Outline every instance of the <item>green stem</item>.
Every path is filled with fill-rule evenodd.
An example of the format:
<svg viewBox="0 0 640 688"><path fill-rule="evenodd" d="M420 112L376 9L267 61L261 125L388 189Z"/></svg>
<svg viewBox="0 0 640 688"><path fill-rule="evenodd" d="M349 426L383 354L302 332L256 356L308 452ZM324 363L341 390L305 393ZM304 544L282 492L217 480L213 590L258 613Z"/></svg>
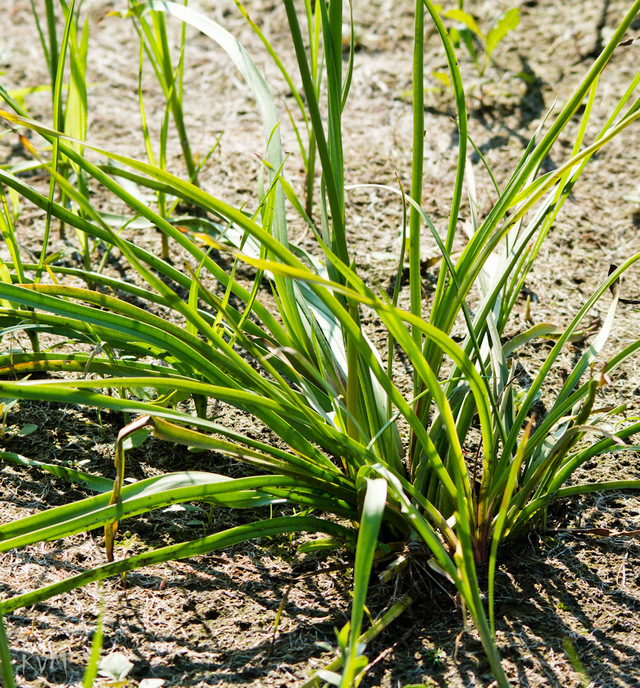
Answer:
<svg viewBox="0 0 640 688"><path fill-rule="evenodd" d="M153 19L157 35L161 43L162 67L170 101L170 106L186 165L189 179L194 185L198 186L198 169L192 154L184 120L180 89L180 76L183 69L183 63L179 66L178 71L175 75L171 62L171 56L163 12L153 12Z"/></svg>
<svg viewBox="0 0 640 688"><path fill-rule="evenodd" d="M413 69L413 149L412 166L411 197L420 207L422 199L423 165L424 149L424 64L424 9L423 0L416 0L416 8L414 38ZM412 204L410 212L409 232L410 236L410 248L409 252L411 312L419 318L421 314L421 296L420 254L421 216L416 207ZM412 330L413 340L420 346L421 336L419 330L415 326ZM414 388L418 383L417 373L414 373Z"/></svg>
<svg viewBox="0 0 640 688"><path fill-rule="evenodd" d="M0 676L2 679L2 685L8 688L15 688L15 684L8 641L5 630L3 617L0 613Z"/></svg>
<svg viewBox="0 0 640 688"><path fill-rule="evenodd" d="M312 217L313 207L313 195L315 183L316 148L316 138L313 129L310 129L309 134L309 144L307 158L307 164L305 184L305 211L310 218Z"/></svg>
<svg viewBox="0 0 640 688"><path fill-rule="evenodd" d="M360 435L358 424L359 416L358 410L359 392L358 357L358 350L356 344L351 337L347 337L347 387L346 391L347 421L347 434L354 440L359 441ZM349 311L354 322L358 323L359 320L357 303L352 301L349 305Z"/></svg>
<svg viewBox="0 0 640 688"><path fill-rule="evenodd" d="M54 5L53 0L45 0L49 46L48 57L50 77L52 88L52 106L55 106L55 89L53 86L55 83L58 66L59 53L58 52L58 45L56 33L56 26Z"/></svg>

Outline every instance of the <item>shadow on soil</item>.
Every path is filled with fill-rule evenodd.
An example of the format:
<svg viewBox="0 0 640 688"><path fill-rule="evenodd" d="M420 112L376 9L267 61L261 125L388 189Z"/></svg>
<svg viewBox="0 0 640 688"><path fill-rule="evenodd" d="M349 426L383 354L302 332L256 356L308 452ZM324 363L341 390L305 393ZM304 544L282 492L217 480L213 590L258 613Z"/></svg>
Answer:
<svg viewBox="0 0 640 688"><path fill-rule="evenodd" d="M126 591L118 579L106 581L101 592L96 587L63 595L6 617L18 674L32 685L67 685L82 678L86 666L91 636L95 630L102 593L106 608L104 651L125 651L134 663L131 678L163 678L167 686L225 685L284 686L300 682L313 667L324 666L332 659L317 642L335 645L334 628L341 628L349 617L350 570L295 581L289 592L275 642L272 636L275 616L294 576L327 567L327 559L296 557L295 544L282 537L262 546L252 544L128 574ZM603 686L640 686L634 664L638 639L634 622L639 610L638 598L626 592L625 580L640 563L640 549L635 542L619 538L586 538L565 534L504 548L496 585L496 622L499 647L510 678L520 686L566 686L568 672L582 682L565 651L567 640L586 669L588 680ZM401 686L412 683L440 686L489 686L493 680L476 633L465 629L453 589L417 559L397 586L380 584L374 575L368 602L372 616L381 612L400 592L409 592L416 601L403 616L366 649L372 665L361 686ZM0 594L7 597L77 573L104 560L101 530L84 536L8 553L0 581ZM84 492L32 469L16 469L8 465L0 476L3 514L10 519L85 497ZM120 556L191 538L205 527L206 513L153 513L120 523ZM215 510L216 531L255 519L256 512L220 510ZM213 459L197 454L192 467L211 471ZM591 507L615 517L615 503L595 501ZM78 458L92 456L91 448L78 447ZM55 461L40 444L42 460ZM75 435L74 419L66 418ZM157 455L155 466L164 464Z"/></svg>
<svg viewBox="0 0 640 688"><path fill-rule="evenodd" d="M544 685L566 687L568 657L566 647L573 648L582 667L572 666L577 685L584 684L607 686L640 686L637 676L637 641L631 636L628 643L620 642L620 633L614 637L607 630L622 630L638 613L638 599L626 593L620 580L609 576L610 569L597 563L620 559L621 541L589 538L582 540L564 534L554 542L554 549L544 554L545 545L522 543L503 556L501 569L496 579L495 606L498 643L507 674L514 685L526 687ZM363 685L378 686L385 672L391 674L391 686L419 683L439 687L491 685L493 679L480 642L475 632L465 632L459 609L439 590L430 598L420 600L396 625L392 631L368 648L368 657L376 661ZM615 605L615 617L608 609Z"/></svg>

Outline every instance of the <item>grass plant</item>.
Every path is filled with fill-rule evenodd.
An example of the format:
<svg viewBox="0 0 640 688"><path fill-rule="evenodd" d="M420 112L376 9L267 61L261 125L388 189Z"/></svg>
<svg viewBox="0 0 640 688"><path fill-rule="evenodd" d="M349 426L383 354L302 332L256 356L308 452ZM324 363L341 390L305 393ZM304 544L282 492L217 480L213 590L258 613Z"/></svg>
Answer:
<svg viewBox="0 0 640 688"><path fill-rule="evenodd" d="M286 68L277 52L256 22L252 19L244 5L238 0L234 1L240 12L262 43L284 78L297 106L302 119L302 126L297 123L293 113L288 112L297 139L305 170L305 211L308 217L312 217L314 198L317 150L314 127L302 95L293 77ZM323 44L321 39L322 21L322 7L309 0L304 0L304 6L306 17L306 34L309 69L308 79L312 85L317 99L320 95L320 91L323 74ZM352 70L355 47L354 31L349 33L350 57L349 76Z"/></svg>
<svg viewBox="0 0 640 688"><path fill-rule="evenodd" d="M343 67L343 8L341 0L319 0L300 17L293 0L284 1L299 71L299 100L309 132L307 174L316 155L321 167L318 227L286 178L276 101L250 55L222 26L182 5L155 0L131 6L130 19L155 30L154 40L164 47L164 13L195 27L225 50L255 97L265 136L261 175L253 210L236 208L172 173L161 162L135 160L80 140L34 120L3 87L0 94L10 108L0 114L13 128L26 127L54 149L40 164L74 207L60 203L9 169L0 169L0 184L54 218L121 253L142 286L104 274L88 265L73 268L45 261L46 270L20 256L17 225L5 222L4 231L15 251L0 271L0 337L20 330L73 343L68 354L52 348L0 354L0 397L85 405L127 413L134 419L121 430L115 449L116 477L98 495L0 526L0 552L104 526L109 561L67 579L0 601L0 616L88 583L155 563L211 551L250 539L295 532L322 533L304 549L342 547L354 552L354 591L351 623L339 634L342 673L328 671L323 679L345 687L357 684L367 663L362 628L366 588L378 555L398 554L388 573L401 570L407 541L429 553L431 565L455 586L477 629L499 687L508 685L496 645L493 606L494 579L500 544L544 525L547 507L555 500L604 489L640 488L640 481L570 482L576 470L599 453L634 450L640 421L621 422L613 435L607 423L624 409L595 410L596 395L613 371L640 349L637 341L604 362L598 358L615 321L619 277L640 258L636 253L611 272L563 330L544 322L504 342L504 334L529 271L566 198L593 155L640 117L637 73L599 134L587 141L587 129L601 74L640 8L637 0L565 105L542 124L482 221L470 166L464 89L453 45L436 7L428 0L416 1L413 76L414 132L411 192L400 200L410 206L408 252L411 301L409 311L365 284L355 269L346 230L342 122L353 60ZM442 238L420 205L422 177L424 31L427 21L435 27L447 57L455 98L459 139L457 171L446 233ZM116 561L116 525L125 518L187 500L241 508L293 503L299 510L293 515L272 517ZM186 446L210 450L264 470L242 478L186 471L124 484L126 440L143 432ZM600 330L579 358L543 417L535 418L534 405L559 356L597 303L607 298L610 304ZM208 416L207 399L229 404L268 426L283 442L277 447L218 424ZM424 314L420 290L419 238L426 231L438 244L443 258L431 309ZM184 270L127 240L119 230L136 223L153 224L166 238L167 246L185 256ZM553 345L527 390L515 383L517 353L538 337L553 338ZM117 230L78 181L81 177L130 208ZM199 210L179 221L130 192L131 184ZM291 241L285 210L287 201L314 233L318 254L308 253ZM541 175L541 163L578 117L571 155L553 171ZM413 367L414 389L407 399L396 386L392 366L394 345L402 349ZM371 312L388 333L388 360L368 338L360 316ZM455 262L451 255L465 192L472 217L465 248ZM255 268L255 281L247 288L234 277L240 261ZM75 180L59 171L55 155L64 156L78 172ZM212 248L230 255L232 267L227 271L213 259ZM459 344L450 336L456 321L465 323L465 337ZM488 569L487 600L479 582L478 566ZM173 84L164 91L172 114L176 90ZM261 288L263 278L269 281L277 308ZM90 288L63 284L62 276L84 281ZM107 163L93 163L89 151L105 156ZM405 447L399 431L404 425L411 431ZM48 379L28 379L35 372L53 373ZM195 414L180 404L191 397Z"/></svg>
<svg viewBox="0 0 640 688"><path fill-rule="evenodd" d="M52 123L54 128L74 139L73 147L82 155L87 128L88 106L86 73L89 36L89 24L86 18L80 30L78 23L78 11L75 0L62 2L57 9L53 0L45 0L46 36L33 3L33 13L49 73L52 99ZM89 196L88 179L82 169L63 156L58 155L57 141L53 141L51 161L53 168L72 183L85 198ZM88 237L80 231L77 236L85 269L91 268L91 248ZM45 254L52 217L48 216L36 281L41 278L44 267ZM60 191L60 203L77 212L63 191ZM64 19L62 37L58 39L57 18L60 14ZM49 195L52 200L56 192L56 180L52 176ZM64 223L60 223L60 234L64 235Z"/></svg>
<svg viewBox="0 0 640 688"><path fill-rule="evenodd" d="M185 122L183 102L184 60L186 43L185 38L185 26L182 27L178 61L174 68L164 14L160 11L151 11L146 15L132 15L141 43L141 50L146 56L153 69L165 97L168 111L163 119L158 166L164 169L166 165L166 156L167 136L169 128L168 115L170 111L183 153L189 180L198 185L198 169L192 153ZM145 142L151 163L154 164L154 157L151 152L142 99L142 90L140 86L141 117L145 134ZM164 209L163 200L161 196L157 202L160 209ZM141 59L140 72L142 72L143 59ZM130 3L133 7L136 3Z"/></svg>

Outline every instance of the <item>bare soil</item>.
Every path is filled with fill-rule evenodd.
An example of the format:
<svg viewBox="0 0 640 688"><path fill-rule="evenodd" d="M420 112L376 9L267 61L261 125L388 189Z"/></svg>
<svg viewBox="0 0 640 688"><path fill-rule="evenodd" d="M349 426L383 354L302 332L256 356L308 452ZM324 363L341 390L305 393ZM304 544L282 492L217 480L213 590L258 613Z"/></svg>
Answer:
<svg viewBox="0 0 640 688"><path fill-rule="evenodd" d="M128 577L126 590L120 580L110 580L14 613L6 618L18 686L77 686L82 679L101 608L104 612L104 654L123 652L134 665L125 686L301 686L313 671L334 659L335 632L349 616L350 558L296 555L297 540L283 537L252 543L207 556L144 569ZM548 532L502 549L497 584L498 641L509 677L518 686L640 686L640 545L628 532L640 530L640 498L634 493L611 493L558 504L549 516ZM467 81L471 135L503 185L547 110L566 99L611 34L630 3L617 0L558 0L465 3L484 27L497 12L518 4L522 23L497 49L494 63L481 80L461 50L461 66ZM568 201L527 284L534 321L566 324L614 264L640 250L640 204L628 199L639 196L640 132L632 127L597 156ZM344 126L348 183L410 184L412 2L372 0L354 5L357 34L356 68ZM368 604L374 615L400 592L410 591L415 600L410 610L367 648L371 664L362 686L490 686L492 678L476 633L465 626L463 612L450 588L417 559L399 586L381 584L374 576ZM204 189L229 201L254 207L261 139L259 117L231 64L208 39L189 29L184 100L192 146L203 157L223 131L222 143L201 174ZM138 41L131 25L107 13L120 7L110 0L86 0L83 7L90 21L89 140L144 159L137 96ZM88 471L113 477L113 442L125 419L107 412L22 402L7 413L4 448L51 463L73 461ZM439 229L444 227L455 171L456 135L450 94L431 74L445 69L445 61L432 31L428 40L424 207ZM380 289L388 288L396 269L401 211L396 195L380 189L358 189L349 195L349 231L361 276ZM0 558L0 595L13 596L105 561L102 533L96 532L9 553ZM2 0L0 8L0 81L9 89L46 85L47 74L28 0ZM82 491L39 471L4 465L0 473L0 520L4 522L85 496ZM207 513L198 510L150 514L121 525L119 555L189 538L208 529ZM151 440L128 454L128 475L138 479L183 467L239 475L243 468L212 454L195 454ZM263 66L283 112L293 105L285 84L230 1L201 0L192 4L231 30ZM593 138L639 67L640 40L620 48L604 78L589 134ZM246 4L290 68L295 64L282 5L268 0L255 0ZM639 414L640 376L637 359L618 372L600 401L627 403L629 418ZM640 478L637 454L610 455L583 468L593 479ZM607 353L640 337L637 310L622 305ZM42 216L31 207L23 208L19 223L20 241L36 250L41 239ZM151 127L157 133L164 102L151 74L144 74L145 103ZM291 155L286 170L300 190L303 184L302 163L286 117L282 132ZM50 92L37 90L24 98L32 116L50 121ZM483 209L496 197L477 156L470 156ZM253 519L256 513L216 510L211 527L218 530ZM0 138L0 165L15 162L24 155L13 134ZM437 276L435 244L424 237L425 293ZM236 412L221 408L222 420L246 432L267 433ZM551 392L586 342L568 351L549 381ZM544 344L534 346L522 364L529 373L547 352ZM625 295L636 299L640 293L636 271L621 285ZM571 154L570 140L545 163L551 170ZM136 239L159 251L159 236L147 231ZM172 142L170 168L182 172L177 141ZM512 331L524 326L525 297ZM587 531L596 527L619 534L602 538ZM274 635L274 621L284 596L283 616ZM38 430L25 437L18 433L29 422ZM74 240L70 236L51 249L67 248Z"/></svg>

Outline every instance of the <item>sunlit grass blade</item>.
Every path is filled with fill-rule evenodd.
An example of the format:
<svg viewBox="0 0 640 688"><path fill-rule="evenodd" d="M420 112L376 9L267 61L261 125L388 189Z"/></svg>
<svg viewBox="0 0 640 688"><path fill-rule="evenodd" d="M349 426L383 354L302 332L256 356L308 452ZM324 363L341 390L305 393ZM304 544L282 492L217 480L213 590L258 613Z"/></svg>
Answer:
<svg viewBox="0 0 640 688"><path fill-rule="evenodd" d="M488 583L488 603L491 631L495 638L495 613L494 606L495 574L498 548L501 540L511 498L516 487L518 476L524 455L524 451L534 422L530 421L525 429L515 458L510 466L508 476L493 528L493 534L489 556Z"/></svg>
<svg viewBox="0 0 640 688"><path fill-rule="evenodd" d="M341 93L332 95L332 120L333 128L326 134L320 110L316 85L312 76L295 7L292 0L285 0L285 6L305 96L312 129L322 167L323 182L326 186L328 208L324 212L330 211L332 219L331 235L324 237L325 243L329 244L344 264L349 265L349 258L346 248L344 230L344 200L342 186L342 167L333 168L332 164L334 160L341 161L341 152L331 145L341 147L340 135L338 130L340 117L338 113L342 111L341 101L336 104L336 99L341 99ZM326 24L328 20L325 1L321 1L320 7L323 19L322 26L325 41L334 41L337 34L335 18L333 26L334 35ZM333 45L334 57L332 63L332 74L333 84L342 83L340 71L342 59L336 60L334 51L341 50L341 39L339 46ZM342 3L336 3L332 10L334 17L340 10Z"/></svg>
<svg viewBox="0 0 640 688"><path fill-rule="evenodd" d="M165 475L124 486L121 492L121 500L117 503L110 504L111 494L106 493L24 518L12 527L2 526L0 530L3 539L0 545L1 552L39 542L53 540L89 530L147 512L187 501L196 501L236 508L252 508L285 502L279 493L275 497L268 492L272 488L277 492L291 495L291 502L295 503L296 487L300 482L294 477L272 475L233 479L218 475L198 472L185 472ZM345 505L345 515L354 513Z"/></svg>
<svg viewBox="0 0 640 688"><path fill-rule="evenodd" d="M365 605L365 601L372 565L376 550L376 544L386 502L387 484L383 479L370 479L364 478L358 488L364 493L356 553L354 576L354 589L348 645L341 684L342 688L349 688L353 683L357 674L367 662L358 645Z"/></svg>
<svg viewBox="0 0 640 688"><path fill-rule="evenodd" d="M194 184L198 185L198 171L191 148L187 132L184 116L182 87L184 72L184 55L186 40L183 24L180 45L180 53L177 65L174 70L163 11L151 11L151 26L140 14L140 7L132 2L132 11L138 16L142 34L145 38L144 47L152 62L153 67L172 115L183 154L189 178ZM166 157L166 133L163 132L160 155L160 160L164 161Z"/></svg>
<svg viewBox="0 0 640 688"><path fill-rule="evenodd" d="M149 415L155 419L165 419L188 425L229 438L234 443L251 447L265 454L259 462L254 456L252 462L261 467L281 471L290 467L295 472L312 472L340 485L347 485L335 464L308 441L317 439L330 455L341 454L361 465L368 454L367 449L327 425L316 426L303 424L304 434L294 429L295 418L286 407L282 409L285 420L271 414L277 407L274 402L254 393L204 385L193 380L183 381L172 377L164 381L154 378L110 378L102 381L94 380L0 382L0 392L12 398L53 401L60 403L72 403L96 406L101 408ZM154 387L159 390L195 392L249 409L258 417L264 417L296 452L285 452L265 443L259 442L209 420L153 403L95 393L95 388L137 388ZM215 446L216 451L231 452L231 456L247 458L247 454L219 441ZM198 437L191 437L190 443L198 446ZM207 448L214 448L212 440L208 440ZM371 454L372 462L376 458Z"/></svg>

